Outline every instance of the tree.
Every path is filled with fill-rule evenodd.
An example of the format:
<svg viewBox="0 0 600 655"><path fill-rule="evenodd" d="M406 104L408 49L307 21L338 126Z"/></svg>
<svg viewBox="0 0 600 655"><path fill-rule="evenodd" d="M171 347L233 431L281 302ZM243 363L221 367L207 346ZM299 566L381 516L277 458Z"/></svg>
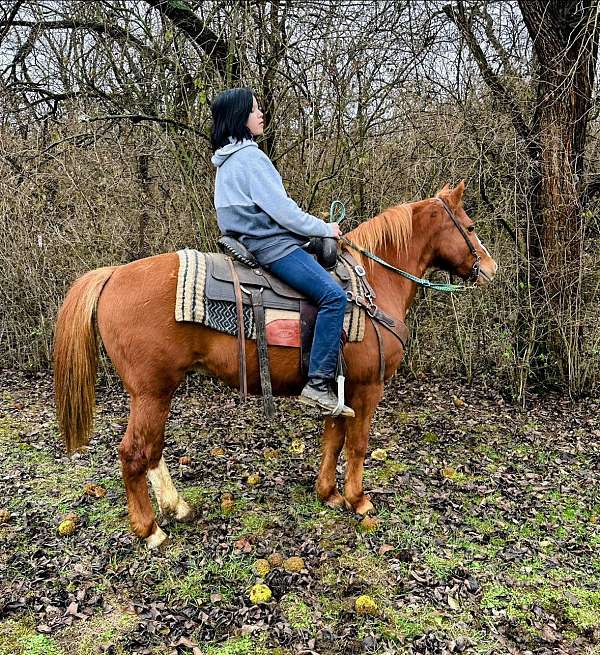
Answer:
<svg viewBox="0 0 600 655"><path fill-rule="evenodd" d="M530 295L532 315L522 317L528 331L535 328L536 354L533 368L539 379L547 381L555 373L552 364L557 365L572 390L576 391L583 381L579 373L584 338L581 320L581 274L585 224L582 214L585 198L589 196L585 175L585 146L595 78L600 30L600 14L597 0L517 0L533 47L536 90L532 113L528 121L519 103L490 64L479 43L474 30L474 20L486 12L477 2L469 14L463 0L443 9L460 31L486 83L511 116L515 130L525 144L530 160L529 173L530 217L526 238L527 256L531 266L523 282Z"/></svg>

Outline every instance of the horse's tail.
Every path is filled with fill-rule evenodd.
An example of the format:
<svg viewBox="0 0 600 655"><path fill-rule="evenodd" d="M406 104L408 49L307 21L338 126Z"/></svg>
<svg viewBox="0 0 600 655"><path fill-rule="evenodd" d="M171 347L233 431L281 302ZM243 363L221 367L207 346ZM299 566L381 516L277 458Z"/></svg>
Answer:
<svg viewBox="0 0 600 655"><path fill-rule="evenodd" d="M103 288L116 267L104 267L89 272L76 280L70 289L57 316L54 340L54 374L56 407L58 424L65 443L66 449L70 453L86 445L90 440L95 404L95 386L98 361L98 339L96 331L94 316L96 305Z"/></svg>

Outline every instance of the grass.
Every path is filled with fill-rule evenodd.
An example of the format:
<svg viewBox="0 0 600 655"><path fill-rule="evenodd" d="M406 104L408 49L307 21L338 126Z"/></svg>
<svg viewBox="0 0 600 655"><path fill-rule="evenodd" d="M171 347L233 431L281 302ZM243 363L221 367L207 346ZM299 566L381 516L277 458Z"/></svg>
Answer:
<svg viewBox="0 0 600 655"><path fill-rule="evenodd" d="M310 632L314 632L316 623L313 609L296 593L292 592L287 594L281 599L280 604L281 611L287 619L292 628L302 630L306 630Z"/></svg>
<svg viewBox="0 0 600 655"><path fill-rule="evenodd" d="M198 606L208 603L212 594L220 594L226 602L233 597L235 588L247 586L253 576L252 569L252 561L248 558L232 557L228 559L193 562L190 570L184 575L173 574L169 569L163 572L163 576L155 591L157 596L166 598L173 603L194 604Z"/></svg>
<svg viewBox="0 0 600 655"><path fill-rule="evenodd" d="M281 421L265 428L257 412L223 411L230 398L224 394L216 404L201 404L195 396L182 399L168 437L167 457L175 485L198 512L191 526L166 519L162 527L172 539L164 552L148 553L129 533L125 494L119 472L114 431L125 411L105 401L91 451L67 461L41 405L15 416L0 405L0 440L9 477L0 490L12 518L0 527L0 565L9 573L1 582L5 598L26 597L27 607L55 605L60 613L81 588L102 599L89 618L53 628L50 635L35 630L46 617L18 611L0 625L0 655L95 655L99 647L119 655L131 655L131 634L144 634L143 619L127 611L132 598L141 609L161 604L157 630L171 630L163 616L191 617L191 628L178 632L197 642L205 655L282 655L302 650L337 653L335 642L352 647L368 637L377 638L377 652L411 653L413 642L434 631L442 639L467 639L471 655L507 655L509 647L535 652L544 624L556 625L564 646L591 654L600 626L599 500L589 477L596 455L594 449L571 452L568 440L558 443L558 428L523 414L515 413L509 430L473 401L462 410L422 409L422 402L403 410L382 406L375 417L376 445L388 451L387 461L365 461L365 486L371 490L380 523L375 533L359 533L355 515L323 506L312 491L319 457L317 424L292 405ZM307 573L289 575L276 566L263 580L274 592L269 606L249 606L248 589L257 580L253 564L275 552L304 557ZM73 510L82 520L75 535L62 539L55 530L62 515ZM372 596L381 609L376 617L357 616L353 602L360 593ZM150 638L153 655L170 653L166 632ZM99 499L82 494L86 481L103 486L108 494ZM274 642L269 625L286 625L286 647ZM224 491L234 496L234 510L225 516L220 505ZM262 483L251 489L245 482L248 472L260 472ZM290 453L288 447L294 438L303 438L305 451ZM191 455L190 466L177 466L181 455ZM542 430L554 438L536 447ZM223 446L223 457L209 455L213 446ZM191 430L186 406L200 426ZM17 389L8 402L9 409L20 397ZM210 618L201 625L194 620L205 613ZM334 635L331 643L322 641L324 633ZM242 624L255 632L240 635ZM477 582L475 591L465 585L470 580Z"/></svg>

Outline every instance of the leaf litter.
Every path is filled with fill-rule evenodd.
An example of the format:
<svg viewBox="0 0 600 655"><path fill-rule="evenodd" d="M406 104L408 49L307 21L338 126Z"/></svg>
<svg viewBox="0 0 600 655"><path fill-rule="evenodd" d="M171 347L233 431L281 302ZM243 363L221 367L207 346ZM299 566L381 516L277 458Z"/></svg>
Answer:
<svg viewBox="0 0 600 655"><path fill-rule="evenodd" d="M53 641L59 653L75 653L105 617L115 617L115 628L91 640L100 651L126 653L418 653L579 654L597 649L600 641L600 500L597 481L600 427L597 400L570 403L558 397L532 397L525 411L506 402L497 388L483 382L472 388L457 382L394 379L376 413L369 448L365 466L365 487L377 507L377 530L361 530L356 516L320 505L313 490L319 459L320 422L292 400L278 400L278 416L267 425L257 398L240 407L236 395L218 383L192 376L177 395L167 427L165 457L177 488L197 511L193 524L162 523L171 540L165 552L151 553L130 534L117 450L127 422L127 398L118 386L100 388L95 432L89 450L68 459L55 429L50 377L4 371L0 388L0 439L4 457L0 478L0 585L0 644L9 643L15 631ZM378 612L358 614L354 605L360 596L372 599ZM248 592L263 584L272 595L255 605ZM78 529L61 537L56 526L75 515ZM292 557L303 566L282 567ZM25 653L25 636L14 642ZM260 484L248 485L248 476L257 476ZM256 571L256 560L272 563Z"/></svg>

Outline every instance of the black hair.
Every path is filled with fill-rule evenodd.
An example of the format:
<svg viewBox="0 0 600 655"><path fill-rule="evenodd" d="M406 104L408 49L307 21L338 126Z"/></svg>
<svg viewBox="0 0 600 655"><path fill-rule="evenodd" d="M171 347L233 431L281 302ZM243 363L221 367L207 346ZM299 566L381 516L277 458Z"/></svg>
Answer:
<svg viewBox="0 0 600 655"><path fill-rule="evenodd" d="M248 88L234 88L223 91L216 96L211 104L213 122L211 136L211 142L214 151L230 143L229 136L237 140L252 139L253 136L246 124L253 108L253 91Z"/></svg>

